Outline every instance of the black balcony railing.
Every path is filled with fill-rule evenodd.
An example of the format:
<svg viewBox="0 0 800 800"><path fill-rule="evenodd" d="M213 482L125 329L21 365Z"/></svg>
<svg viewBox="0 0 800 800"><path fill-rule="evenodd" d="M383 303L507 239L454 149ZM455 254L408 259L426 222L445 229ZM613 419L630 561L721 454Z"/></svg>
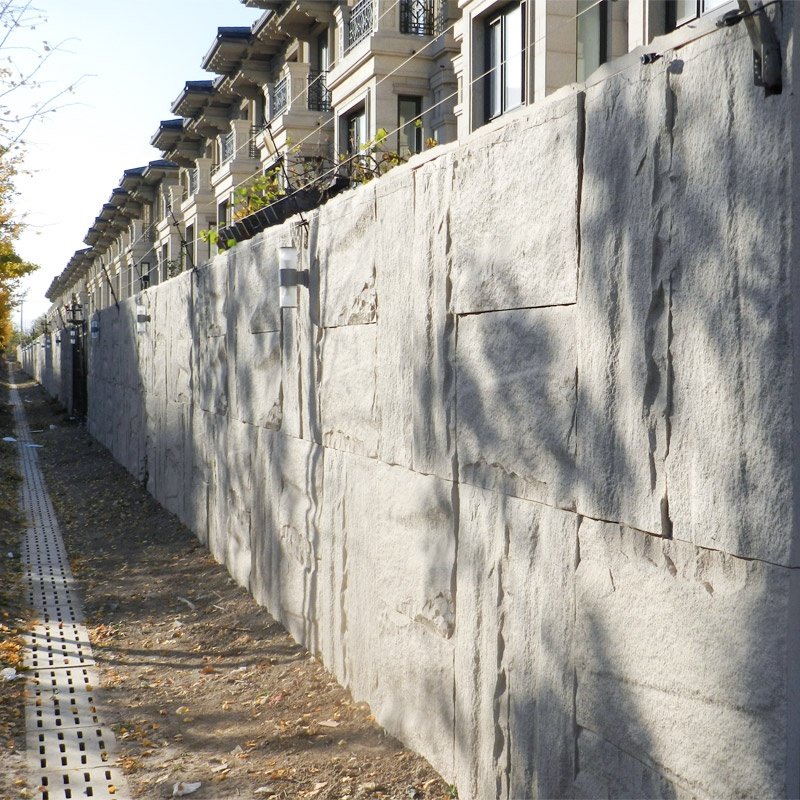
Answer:
<svg viewBox="0 0 800 800"><path fill-rule="evenodd" d="M310 71L308 79L308 109L314 111L324 111L326 112L331 110L331 97L330 92L326 85L327 72L323 71Z"/></svg>
<svg viewBox="0 0 800 800"><path fill-rule="evenodd" d="M438 36L445 32L448 28L450 23L449 16L449 7L448 0L438 0L438 6L436 10L434 22L434 35Z"/></svg>
<svg viewBox="0 0 800 800"><path fill-rule="evenodd" d="M224 163L230 160L234 157L234 132L230 131L221 137L220 162Z"/></svg>
<svg viewBox="0 0 800 800"><path fill-rule="evenodd" d="M405 34L422 35L432 35L434 27L434 5L433 0L401 0L400 7L400 32Z"/></svg>
<svg viewBox="0 0 800 800"><path fill-rule="evenodd" d="M249 157L255 159L259 157L259 150L258 137L266 128L266 122L261 122L259 125L251 126L250 130L249 145Z"/></svg>
<svg viewBox="0 0 800 800"><path fill-rule="evenodd" d="M272 99L272 117L277 116L287 109L289 102L289 93L288 95L289 85L288 76L285 76L275 84Z"/></svg>
<svg viewBox="0 0 800 800"><path fill-rule="evenodd" d="M373 32L374 22L374 0L360 0L352 9L348 26L346 39L345 52L349 51L353 47Z"/></svg>

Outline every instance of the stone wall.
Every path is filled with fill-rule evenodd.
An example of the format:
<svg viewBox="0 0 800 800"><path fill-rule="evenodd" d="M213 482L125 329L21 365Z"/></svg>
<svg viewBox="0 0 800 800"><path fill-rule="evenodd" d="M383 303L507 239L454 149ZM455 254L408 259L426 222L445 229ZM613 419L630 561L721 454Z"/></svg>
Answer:
<svg viewBox="0 0 800 800"><path fill-rule="evenodd" d="M793 230L796 190L791 7L783 8L784 91L768 98L753 83L752 51L743 25L708 36L650 67L615 62L584 92L566 91L484 128L459 147L441 148L310 213L307 240L291 222L141 295L152 319L137 336L131 300L100 313L100 334L90 351L90 428L96 437L209 547L210 551L393 732L457 784L460 798L797 796L800 789L798 706L797 397ZM295 241L311 279L296 311L277 308L277 248Z"/></svg>

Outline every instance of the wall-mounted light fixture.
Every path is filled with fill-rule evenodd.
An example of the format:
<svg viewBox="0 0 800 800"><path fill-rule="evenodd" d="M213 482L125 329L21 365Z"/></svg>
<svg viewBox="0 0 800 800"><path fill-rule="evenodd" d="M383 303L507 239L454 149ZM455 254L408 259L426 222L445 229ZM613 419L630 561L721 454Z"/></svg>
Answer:
<svg viewBox="0 0 800 800"><path fill-rule="evenodd" d="M279 247L279 308L295 308L298 304L298 289L299 285L309 287L309 270L297 270L298 256L297 249L293 247Z"/></svg>
<svg viewBox="0 0 800 800"><path fill-rule="evenodd" d="M145 324L151 320L150 315L146 313L146 307L142 304L137 303L136 310L137 315L136 320L136 326L137 334L143 334L145 331Z"/></svg>

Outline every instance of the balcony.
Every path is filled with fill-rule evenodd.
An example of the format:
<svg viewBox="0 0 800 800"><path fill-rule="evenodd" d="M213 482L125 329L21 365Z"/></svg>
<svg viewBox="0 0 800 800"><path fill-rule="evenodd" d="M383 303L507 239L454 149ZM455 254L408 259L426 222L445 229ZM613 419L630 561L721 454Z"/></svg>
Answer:
<svg viewBox="0 0 800 800"><path fill-rule="evenodd" d="M349 52L353 47L371 34L374 28L374 0L360 0L353 8L351 12L348 26L345 45L345 53Z"/></svg>
<svg viewBox="0 0 800 800"><path fill-rule="evenodd" d="M259 125L251 126L250 130L249 145L249 157L253 159L258 159L260 154L259 151L258 140L259 134L266 130L266 123L263 122Z"/></svg>
<svg viewBox="0 0 800 800"><path fill-rule="evenodd" d="M327 71L310 71L308 77L308 110L326 112L331 110L331 95L329 90L326 85L327 75Z"/></svg>
<svg viewBox="0 0 800 800"><path fill-rule="evenodd" d="M434 0L401 0L400 7L400 32L404 34L419 35L432 35L434 31ZM440 11L442 6L446 7L446 3L440 5Z"/></svg>
<svg viewBox="0 0 800 800"><path fill-rule="evenodd" d="M275 84L272 96L272 109L271 118L277 116L284 112L288 107L289 103L289 76L286 75Z"/></svg>
<svg viewBox="0 0 800 800"><path fill-rule="evenodd" d="M220 138L220 164L223 164L232 159L235 154L235 139L233 129Z"/></svg>

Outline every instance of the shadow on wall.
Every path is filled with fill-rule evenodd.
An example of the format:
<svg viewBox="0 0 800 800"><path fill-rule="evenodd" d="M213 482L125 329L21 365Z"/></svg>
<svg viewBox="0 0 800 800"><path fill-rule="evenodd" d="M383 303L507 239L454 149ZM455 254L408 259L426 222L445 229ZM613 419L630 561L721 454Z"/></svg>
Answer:
<svg viewBox="0 0 800 800"><path fill-rule="evenodd" d="M153 322L137 337L132 300L101 313L101 337L91 344L90 430L208 545L213 555L374 711L379 720L457 782L461 798L787 795L787 606L792 562L791 397L789 249L791 173L784 165L791 92L768 98L752 84L751 51L744 28L720 32L684 49L680 72L658 66L622 73L578 95L557 97L482 131L465 144L340 198L311 216L311 289L297 311L280 313L273 288L278 245L291 241L289 224L144 294ZM398 248L396 219L408 219L407 243Z"/></svg>

